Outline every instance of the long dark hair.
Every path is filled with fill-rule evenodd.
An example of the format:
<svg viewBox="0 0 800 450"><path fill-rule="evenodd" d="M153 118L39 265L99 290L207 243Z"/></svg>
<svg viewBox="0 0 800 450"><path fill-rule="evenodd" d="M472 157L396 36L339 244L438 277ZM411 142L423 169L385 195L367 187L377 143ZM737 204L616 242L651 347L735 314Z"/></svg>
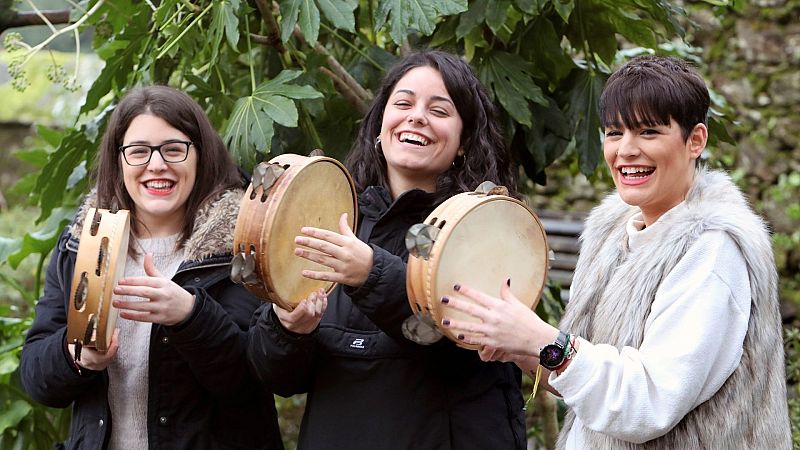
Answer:
<svg viewBox="0 0 800 450"><path fill-rule="evenodd" d="M134 118L143 114L159 117L184 134L193 142L197 153L197 164L195 182L186 204L186 209L178 242L181 246L191 234L196 213L203 204L223 191L241 185L242 181L225 145L211 124L203 109L187 94L166 86L148 86L133 89L126 94L115 108L109 120L97 157L96 182L98 207L106 209L126 209L131 211L133 223L142 223L137 219L135 205L124 184L121 164L125 164L120 157L119 147L123 144L123 137Z"/></svg>
<svg viewBox="0 0 800 450"><path fill-rule="evenodd" d="M345 162L359 192L373 185L389 188L386 163L381 151L375 144L375 138L380 134L384 109L397 82L409 71L418 67L431 67L441 74L445 86L463 122L460 143L465 152L463 158L457 157L455 164L438 177L436 190L444 198L463 192L474 190L480 183L487 180L507 187L511 196L520 198L517 188L517 175L510 154L497 124L495 108L486 91L468 63L456 56L442 51L428 50L414 53L404 58L386 74L378 91L360 126L356 140Z"/></svg>

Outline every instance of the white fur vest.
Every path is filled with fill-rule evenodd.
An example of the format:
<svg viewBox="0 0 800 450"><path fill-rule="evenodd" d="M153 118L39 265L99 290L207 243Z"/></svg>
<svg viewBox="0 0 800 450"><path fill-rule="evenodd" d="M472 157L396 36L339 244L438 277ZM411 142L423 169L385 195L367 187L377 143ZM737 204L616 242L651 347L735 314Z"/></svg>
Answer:
<svg viewBox="0 0 800 450"><path fill-rule="evenodd" d="M740 364L715 395L690 412L671 430L662 436L642 444L630 443L587 429L588 449L790 449L791 443L787 406L782 331L777 292L777 274L766 224L752 212L740 191L724 173L699 169L685 201L686 207L661 218L667 221L666 232L645 252L629 252L625 224L640 209L624 203L616 193L607 197L589 216L581 241L581 249L571 290L571 298L559 327L591 342L639 348L643 340L644 326L659 285L703 231L722 230L730 235L742 251L748 270L751 289L751 312ZM575 415L569 410L557 447L563 449ZM642 299L639 303L628 299Z"/></svg>

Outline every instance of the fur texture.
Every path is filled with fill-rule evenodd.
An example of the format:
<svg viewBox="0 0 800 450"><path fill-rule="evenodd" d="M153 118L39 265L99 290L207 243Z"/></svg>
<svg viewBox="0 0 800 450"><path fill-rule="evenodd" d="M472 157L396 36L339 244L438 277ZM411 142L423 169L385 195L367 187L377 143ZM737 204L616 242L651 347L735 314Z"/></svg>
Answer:
<svg viewBox="0 0 800 450"><path fill-rule="evenodd" d="M241 198L245 192L241 189L233 189L224 192L216 197L206 202L198 211L195 218L192 234L183 244L184 252L184 260L189 261L198 261L216 255L228 255L232 254L234 232ZM96 193L93 189L84 200L78 211L69 231L73 239L78 240L89 208L96 206Z"/></svg>
<svg viewBox="0 0 800 450"><path fill-rule="evenodd" d="M627 245L626 223L640 208L626 205L617 194L610 195L592 211L581 239L581 251L571 291L572 296L560 325L562 329L584 337L591 342L638 348L643 340L644 326L657 290L662 281L701 234L710 230L722 230L732 237L744 254L751 286L751 313L741 361L738 367L713 397L690 412L671 430L664 435L640 445L622 441L597 432L589 431L588 444L591 449L726 449L737 448L790 449L791 441L787 405L782 330L777 291L777 276L767 226L749 207L743 195L726 174L699 169L686 199L687 208L663 218L669 222L668 231L658 240L631 252ZM564 448L566 437L574 421L574 413L569 411L557 448ZM628 299L643 299L639 303Z"/></svg>

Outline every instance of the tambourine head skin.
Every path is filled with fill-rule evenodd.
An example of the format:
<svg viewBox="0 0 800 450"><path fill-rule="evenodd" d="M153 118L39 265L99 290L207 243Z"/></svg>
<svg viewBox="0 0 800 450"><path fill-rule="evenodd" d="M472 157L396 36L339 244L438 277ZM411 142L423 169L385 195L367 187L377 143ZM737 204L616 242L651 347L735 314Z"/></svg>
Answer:
<svg viewBox="0 0 800 450"><path fill-rule="evenodd" d="M449 198L427 218L425 223L439 228L427 258L409 256L407 285L411 307L416 314L431 317L445 336L465 348L479 348L464 343L447 328L439 326L443 317L464 321L478 322L476 318L441 303L442 296L473 302L452 289L455 283L464 284L493 296L500 297L500 289L509 277L513 280L510 291L524 304L533 310L536 306L546 281L548 266L548 247L543 227L534 213L520 201L504 195L464 193Z"/></svg>
<svg viewBox="0 0 800 450"><path fill-rule="evenodd" d="M107 351L115 327L118 314L117 310L112 304L113 288L124 275L130 232L129 210L112 211L92 208L88 211L83 227L71 286L67 330L67 343L76 345L76 359L79 359L80 347L92 347L101 352Z"/></svg>
<svg viewBox="0 0 800 450"><path fill-rule="evenodd" d="M354 183L345 167L335 159L322 156L307 157L294 154L284 154L274 158L256 170L256 178L241 200L235 231L231 279L242 284L251 292L266 301L273 302L290 311L301 301L320 288L330 292L335 283L309 279L302 276L302 270L329 271L333 269L294 255L295 237L301 235L301 227L321 228L339 233L339 217L347 212L350 227L355 230L357 219L357 200Z"/></svg>

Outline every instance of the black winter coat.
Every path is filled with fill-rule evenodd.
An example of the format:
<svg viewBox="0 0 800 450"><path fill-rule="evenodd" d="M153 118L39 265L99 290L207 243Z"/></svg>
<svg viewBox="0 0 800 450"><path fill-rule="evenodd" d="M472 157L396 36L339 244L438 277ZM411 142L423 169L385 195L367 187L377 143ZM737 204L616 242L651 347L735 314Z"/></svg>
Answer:
<svg viewBox="0 0 800 450"><path fill-rule="evenodd" d="M248 352L251 366L264 384L283 396L307 392L307 402L299 438L299 449L426 449L525 449L526 444L520 371L511 363L481 362L477 352L460 348L446 338L428 347L416 344L402 337L401 324L412 312L407 300L405 283L407 252L404 242L405 233L411 225L423 221L435 206L433 195L417 190L407 192L392 203L388 191L372 186L359 196L361 217L358 237L371 245L374 253L372 270L365 284L357 289L338 286L329 298L328 307L317 330L308 335L297 335L284 330L271 307L262 308L255 326L251 328Z"/></svg>
<svg viewBox="0 0 800 450"><path fill-rule="evenodd" d="M229 280L230 249L241 190L226 193L198 213L194 231L184 247L187 260L181 264L173 280L197 297L190 317L176 327L153 324L150 339L147 426L150 449L282 449L273 396L262 389L249 373L246 361L247 330L254 311L262 302ZM76 449L100 449L106 447L113 424L107 398L108 378L107 371L75 370L65 343L68 304L80 230L81 214L86 215L85 207L75 224L62 234L52 255L46 278L44 294L37 304L34 322L27 336L20 362L21 376L24 388L33 399L48 406L63 408L73 405L69 439L59 448Z"/></svg>

